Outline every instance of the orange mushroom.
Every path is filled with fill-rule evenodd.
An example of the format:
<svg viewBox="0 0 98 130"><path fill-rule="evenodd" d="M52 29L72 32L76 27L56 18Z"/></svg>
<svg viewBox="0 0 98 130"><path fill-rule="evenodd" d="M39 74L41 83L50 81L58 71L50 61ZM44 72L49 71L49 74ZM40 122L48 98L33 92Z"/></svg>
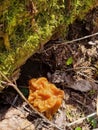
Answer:
<svg viewBox="0 0 98 130"><path fill-rule="evenodd" d="M49 82L48 81L46 78L42 77L41 78L35 79L34 78L29 81L29 95L28 100L30 103L31 104L32 104L34 108L38 110L40 112L44 114L47 118L51 119L55 112L57 112L57 111L59 108L61 106L64 95L64 92L56 87L55 85Z"/></svg>

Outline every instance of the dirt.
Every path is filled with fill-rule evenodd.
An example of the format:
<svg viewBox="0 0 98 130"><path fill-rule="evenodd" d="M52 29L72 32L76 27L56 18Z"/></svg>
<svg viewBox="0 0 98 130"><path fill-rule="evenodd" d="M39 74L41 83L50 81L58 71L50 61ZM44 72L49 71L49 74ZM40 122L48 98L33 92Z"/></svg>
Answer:
<svg viewBox="0 0 98 130"><path fill-rule="evenodd" d="M88 116L88 115L96 112L96 108L98 85L98 60L97 62L98 56L98 35L89 38L68 44L64 44L64 40L68 41L72 40L88 35L98 32L98 25L93 23L98 23L98 9L94 9L86 16L85 20L76 20L73 24L69 26L68 31L68 35L63 40L59 37L55 40L51 40L44 46L42 50L34 55L28 59L26 63L21 68L19 79L17 80L17 84L27 99L28 95L28 81L32 78L47 77L47 79L65 92L65 97L62 106L54 116L52 122L57 125L63 130L73 130L77 128L77 130L93 130L94 128L98 128L98 119L96 115L95 115L88 119L86 119L80 122L74 123L73 125L69 124L81 118ZM42 119L37 115L33 113L31 115L31 110L27 106L27 105L15 91L11 87L4 90L0 96L1 100L0 101L0 130L4 130L8 128L7 130L21 130L19 129L26 130L44 130L51 129L49 130L55 129L48 124Z"/></svg>

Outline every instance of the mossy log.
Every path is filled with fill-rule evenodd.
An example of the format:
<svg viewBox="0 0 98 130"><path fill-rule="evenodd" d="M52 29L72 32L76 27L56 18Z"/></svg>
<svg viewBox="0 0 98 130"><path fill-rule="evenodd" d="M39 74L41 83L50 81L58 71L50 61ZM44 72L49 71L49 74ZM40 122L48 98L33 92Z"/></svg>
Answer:
<svg viewBox="0 0 98 130"><path fill-rule="evenodd" d="M67 31L67 27L76 19L83 19L88 12L97 6L98 6L98 1L96 0L67 0L17 0L0 0L0 71L5 75L11 79L11 78L13 74L18 68L25 63L28 58L32 55L39 49L40 49L40 46L44 44L51 39L51 38L55 33L59 32L59 34L66 35Z"/></svg>

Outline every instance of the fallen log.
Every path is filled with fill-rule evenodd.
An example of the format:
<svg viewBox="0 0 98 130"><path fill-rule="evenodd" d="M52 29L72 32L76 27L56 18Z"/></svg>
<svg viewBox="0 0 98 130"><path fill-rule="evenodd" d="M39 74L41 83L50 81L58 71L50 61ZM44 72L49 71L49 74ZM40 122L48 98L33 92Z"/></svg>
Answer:
<svg viewBox="0 0 98 130"><path fill-rule="evenodd" d="M64 0L49 0L51 1L43 0L38 0L40 1L32 0L23 0L25 1L17 0L0 0L0 71L11 80L13 76L15 76L16 72L19 73L19 68L25 63L28 58L36 52L46 43L52 38L55 37L64 37L67 33L67 27L76 19L83 19L88 12L94 8L98 6L98 1L96 0L87 0L89 1L82 0L84 1L76 0L78 1L72 0L68 0L70 1ZM0 80L2 80L2 76L0 76ZM1 90L3 88L1 87L0 87ZM16 78L17 80L17 75Z"/></svg>

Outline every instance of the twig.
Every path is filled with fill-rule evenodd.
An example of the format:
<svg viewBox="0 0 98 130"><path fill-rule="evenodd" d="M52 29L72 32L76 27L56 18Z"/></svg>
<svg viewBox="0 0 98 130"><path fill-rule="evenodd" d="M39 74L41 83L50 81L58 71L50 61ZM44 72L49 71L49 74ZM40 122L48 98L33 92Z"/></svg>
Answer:
<svg viewBox="0 0 98 130"><path fill-rule="evenodd" d="M90 69L95 70L94 67L77 67L73 68L70 68L63 71L70 71L75 70L86 69Z"/></svg>
<svg viewBox="0 0 98 130"><path fill-rule="evenodd" d="M16 95L11 105L12 105L13 107L16 102L18 98L18 95Z"/></svg>
<svg viewBox="0 0 98 130"><path fill-rule="evenodd" d="M0 84L0 88L3 89L4 89L4 86Z"/></svg>
<svg viewBox="0 0 98 130"><path fill-rule="evenodd" d="M21 129L24 130L25 130L33 124L31 122L30 124L26 126L23 128Z"/></svg>
<svg viewBox="0 0 98 130"><path fill-rule="evenodd" d="M84 121L82 120L84 120L91 117L96 115L98 113L95 112L85 117L79 119L71 123L67 124L68 128L69 127L73 125L78 124L82 122Z"/></svg>
<svg viewBox="0 0 98 130"><path fill-rule="evenodd" d="M98 93L97 95L97 102L96 100L97 103L96 103L97 115L98 116Z"/></svg>
<svg viewBox="0 0 98 130"><path fill-rule="evenodd" d="M55 44L56 47L63 45L69 44L75 42L83 40L94 36L98 35L98 32L90 35L89 35L79 38L69 41L63 42L59 44ZM42 52L42 53L52 49L54 47L52 46L50 47Z"/></svg>
<svg viewBox="0 0 98 130"><path fill-rule="evenodd" d="M98 35L98 32L90 35L89 35L79 38L75 39L71 41L68 41L61 44L66 44L75 42L83 40L94 36Z"/></svg>
<svg viewBox="0 0 98 130"><path fill-rule="evenodd" d="M76 73L87 78L91 80L92 82L97 83L98 83L98 80L95 80L83 73L79 72Z"/></svg>
<svg viewBox="0 0 98 130"><path fill-rule="evenodd" d="M13 87L18 93L22 98L30 107L30 109L31 107L35 114L36 113L38 115L42 118L48 123L59 130L63 130L60 128L55 124L50 121L43 115L34 108L28 101L22 93L18 88L17 85L13 84L13 82L12 82L0 71L1 76L8 82L8 85Z"/></svg>

